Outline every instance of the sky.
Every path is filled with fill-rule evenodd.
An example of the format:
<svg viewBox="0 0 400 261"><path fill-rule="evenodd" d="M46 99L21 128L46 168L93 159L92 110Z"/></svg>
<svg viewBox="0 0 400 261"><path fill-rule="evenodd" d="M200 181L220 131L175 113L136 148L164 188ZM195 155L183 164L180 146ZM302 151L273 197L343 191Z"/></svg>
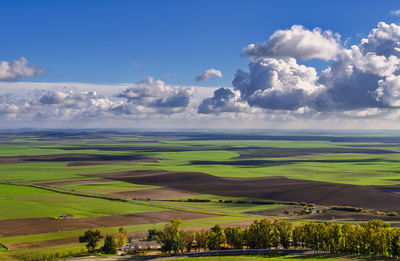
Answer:
<svg viewBox="0 0 400 261"><path fill-rule="evenodd" d="M317 129L345 128L400 129L400 5L398 1L337 1L253 0L241 1L175 0L111 1L93 0L45 1L1 0L0 7L1 40L0 44L0 128L34 127L39 128L183 128L268 129L281 128Z"/></svg>

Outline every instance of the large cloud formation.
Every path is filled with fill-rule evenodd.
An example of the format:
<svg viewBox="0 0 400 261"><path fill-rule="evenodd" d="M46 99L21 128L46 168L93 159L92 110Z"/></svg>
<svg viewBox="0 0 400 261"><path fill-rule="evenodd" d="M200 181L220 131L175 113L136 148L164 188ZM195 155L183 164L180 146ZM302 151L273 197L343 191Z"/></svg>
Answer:
<svg viewBox="0 0 400 261"><path fill-rule="evenodd" d="M190 104L194 91L194 87L178 87L165 85L164 82L149 77L144 81L127 88L117 95L114 100L99 94L94 91L80 91L68 88L64 88L56 90L35 90L29 99L15 98L10 94L0 96L0 115L6 118L15 119L55 119L59 120L68 119L83 119L112 118L123 115L144 117L156 113L167 114L180 113Z"/></svg>
<svg viewBox="0 0 400 261"><path fill-rule="evenodd" d="M89 92L83 92L71 90L49 90L45 91L41 90L36 90L32 98L26 99L14 99L9 95L4 95L0 96L0 114L7 118L26 119L58 119L81 118L94 118L104 116L107 111L113 106L113 102L107 98L100 95L93 91Z"/></svg>
<svg viewBox="0 0 400 261"><path fill-rule="evenodd" d="M235 90L240 92L240 97L237 102L247 102L249 106L272 110L329 112L354 111L374 108L383 109L395 109L400 107L400 26L381 22L369 34L367 38L361 40L359 44L346 48L340 44L340 36L329 31L324 32L319 29L308 30L301 26L294 26L287 30L281 30L274 33L267 42L260 44L253 44L244 50L244 54L250 57L249 72L238 70L232 83ZM296 58L300 60L318 59L331 60L331 64L318 75L314 67L299 64ZM215 102L212 110L198 110L204 113L220 113L219 104ZM225 108L225 104L220 104L222 108Z"/></svg>
<svg viewBox="0 0 400 261"><path fill-rule="evenodd" d="M21 57L21 58L10 63L11 62L5 61L0 61L0 81L13 81L18 79L22 77L32 77L40 75L48 71L40 67L33 65L28 65L28 61L25 57Z"/></svg>
<svg viewBox="0 0 400 261"><path fill-rule="evenodd" d="M210 119L214 119L213 125L227 119L258 123L265 122L297 122L301 119L316 120L318 126L321 119L329 121L352 119L398 119L400 114L400 50L400 25L380 22L367 36L358 43L350 46L341 43L339 34L317 29L309 30L301 26L293 26L289 29L277 31L264 43L250 45L242 52L250 59L248 71L237 70L232 81L232 87L216 88L198 88L183 86L171 86L150 77L141 82L127 86L115 86L119 91L110 91L104 96L88 89L83 90L53 88L42 91L36 91L26 97L16 97L12 95L0 94L0 119L8 118L12 121L34 119L62 120L67 119L80 119L84 122L97 119L128 120L143 119L160 124L158 120L170 120L182 123L191 120L202 127ZM29 65L25 57L11 63L0 61L0 81L14 81L21 77L34 76L44 72L41 68ZM304 60L326 60L326 69L317 72L316 68L303 64ZM198 80L205 80L211 77L222 75L219 71L207 71Z"/></svg>

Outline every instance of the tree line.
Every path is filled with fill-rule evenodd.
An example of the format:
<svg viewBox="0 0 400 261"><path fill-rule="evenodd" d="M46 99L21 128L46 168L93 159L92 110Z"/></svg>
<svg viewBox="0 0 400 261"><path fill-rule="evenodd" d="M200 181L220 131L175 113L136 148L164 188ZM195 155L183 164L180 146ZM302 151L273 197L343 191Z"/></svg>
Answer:
<svg viewBox="0 0 400 261"><path fill-rule="evenodd" d="M255 249L282 248L286 249L291 248L301 248L313 250L317 253L354 254L378 256L383 256L400 257L400 228L392 228L381 220L371 220L367 223L357 224L353 224L347 223L343 224L327 222L321 223L309 223L296 225L284 220L276 220L272 221L267 219L254 221L248 228L243 229L239 227L228 227L224 229L219 225L216 225L209 230L191 231L185 231L181 229L182 221L178 218L169 221L162 230L149 230L149 234L147 240L156 240L161 243L163 252L174 253L196 250L216 250L229 248L240 249L246 248Z"/></svg>

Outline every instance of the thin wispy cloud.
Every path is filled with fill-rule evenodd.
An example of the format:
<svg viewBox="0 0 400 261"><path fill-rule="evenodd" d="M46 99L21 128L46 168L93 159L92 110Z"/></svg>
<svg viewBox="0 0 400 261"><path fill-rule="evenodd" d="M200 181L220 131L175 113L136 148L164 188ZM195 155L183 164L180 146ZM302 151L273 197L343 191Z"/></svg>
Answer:
<svg viewBox="0 0 400 261"><path fill-rule="evenodd" d="M395 16L399 16L400 14L400 9L396 10L394 10L390 11L390 14Z"/></svg>
<svg viewBox="0 0 400 261"><path fill-rule="evenodd" d="M136 61L132 61L129 63L137 69L141 70L143 67L144 66L140 63Z"/></svg>

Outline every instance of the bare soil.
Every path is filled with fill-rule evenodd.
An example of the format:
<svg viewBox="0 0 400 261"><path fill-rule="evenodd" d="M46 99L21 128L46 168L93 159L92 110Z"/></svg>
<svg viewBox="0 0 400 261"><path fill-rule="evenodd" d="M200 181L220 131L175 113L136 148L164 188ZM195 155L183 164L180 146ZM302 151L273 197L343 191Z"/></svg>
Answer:
<svg viewBox="0 0 400 261"><path fill-rule="evenodd" d="M291 157L308 155L331 154L344 154L348 153L353 154L353 153L360 154L385 154L398 153L398 152L386 149L380 149L360 148L351 148L353 145L349 148L270 148L256 149L248 151L242 151L236 159L262 158L279 157Z"/></svg>
<svg viewBox="0 0 400 261"><path fill-rule="evenodd" d="M164 211L137 213L124 215L106 216L87 218L58 219L50 218L34 218L24 219L2 220L0 222L0 237L5 237L21 235L35 234L53 232L66 231L102 227L134 225L145 224L151 224L155 223L166 222L170 219L179 217L183 220L196 219L212 217L216 217L216 215L191 212L174 210L167 210L169 211Z"/></svg>
<svg viewBox="0 0 400 261"><path fill-rule="evenodd" d="M350 206L387 211L400 211L400 203L400 186L362 186L334 183L303 180L289 179L282 177L258 178L229 178L217 177L203 173L187 172L147 171L135 171L120 173L101 174L96 176L113 180L118 180L137 184L154 185L191 192L226 196L247 197L276 200L313 203L326 206L332 205L341 206Z"/></svg>
<svg viewBox="0 0 400 261"><path fill-rule="evenodd" d="M56 155L45 155L23 156L4 156L0 157L0 164L9 164L33 162L68 162L68 166L100 165L103 164L115 163L124 161L145 162L155 162L160 159L158 159L137 155L112 155L90 154L60 154Z"/></svg>

